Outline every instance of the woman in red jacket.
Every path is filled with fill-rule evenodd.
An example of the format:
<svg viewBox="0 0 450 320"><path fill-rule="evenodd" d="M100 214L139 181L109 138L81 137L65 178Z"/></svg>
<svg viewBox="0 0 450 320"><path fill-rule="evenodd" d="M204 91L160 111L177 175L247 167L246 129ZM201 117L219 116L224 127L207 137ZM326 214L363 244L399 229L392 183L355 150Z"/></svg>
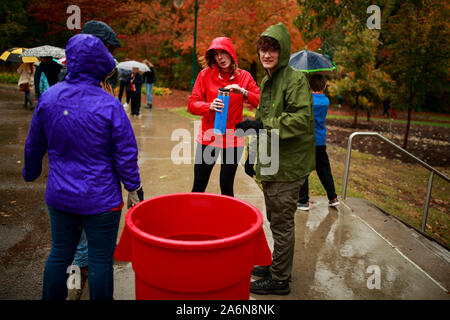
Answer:
<svg viewBox="0 0 450 320"><path fill-rule="evenodd" d="M238 68L238 60L231 39L224 37L218 37L213 40L204 57L203 69L198 76L188 103L188 109L191 114L203 116L199 129L199 134L196 140L199 144L196 151L194 169L194 184L191 192L204 192L207 186L211 172L220 152L222 156L222 161L220 173L220 183L221 193L225 195L234 196L233 188L235 173L245 145L245 138L235 136L235 125L243 120L243 102L249 103L250 107L257 108L259 101L259 89L249 72ZM230 94L226 127L227 131L225 135L214 134L215 112L222 112L224 105L217 97L219 88L230 89Z"/></svg>

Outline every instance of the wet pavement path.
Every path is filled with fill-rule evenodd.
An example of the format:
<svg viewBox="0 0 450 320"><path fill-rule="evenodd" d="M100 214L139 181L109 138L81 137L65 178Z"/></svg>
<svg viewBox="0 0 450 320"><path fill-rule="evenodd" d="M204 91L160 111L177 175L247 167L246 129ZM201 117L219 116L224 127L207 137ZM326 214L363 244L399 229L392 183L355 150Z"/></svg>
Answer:
<svg viewBox="0 0 450 320"><path fill-rule="evenodd" d="M22 179L23 156L24 144L27 136L32 115L32 111L23 108L23 93L18 91L15 86L0 85L0 161L1 165L0 178L0 299L40 299L42 287L42 272L50 247L51 240L47 210L44 199L46 178L49 167L45 164L41 176L34 183L27 183Z"/></svg>

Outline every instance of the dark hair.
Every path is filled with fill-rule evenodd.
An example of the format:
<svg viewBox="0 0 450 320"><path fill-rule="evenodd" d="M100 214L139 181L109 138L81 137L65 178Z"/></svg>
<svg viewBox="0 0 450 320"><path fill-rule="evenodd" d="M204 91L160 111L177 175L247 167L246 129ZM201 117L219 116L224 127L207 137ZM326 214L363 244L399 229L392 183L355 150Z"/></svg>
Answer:
<svg viewBox="0 0 450 320"><path fill-rule="evenodd" d="M262 36L258 39L257 46L257 51L262 50L266 51L270 49L280 51L281 49L278 41L275 39L271 37L267 36Z"/></svg>
<svg viewBox="0 0 450 320"><path fill-rule="evenodd" d="M324 90L327 81L325 77L326 76L324 76L320 74L314 74L309 78L309 82L310 86L313 91L320 91Z"/></svg>

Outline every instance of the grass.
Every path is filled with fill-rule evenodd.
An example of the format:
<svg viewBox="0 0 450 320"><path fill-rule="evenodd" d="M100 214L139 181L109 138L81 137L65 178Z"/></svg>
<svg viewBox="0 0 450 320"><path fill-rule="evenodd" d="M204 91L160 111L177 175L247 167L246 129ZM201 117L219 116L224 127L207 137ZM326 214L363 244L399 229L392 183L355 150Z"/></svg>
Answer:
<svg viewBox="0 0 450 320"><path fill-rule="evenodd" d="M421 226L429 175L429 171L416 164L407 164L395 159L388 159L384 157L367 154L352 150L351 166L349 172L349 180L347 186L347 196L364 198L372 202L385 211L390 213L416 228L420 230ZM450 244L450 235L449 231L450 219L450 202L448 196L450 189L450 184L435 175L432 191L426 230L427 234L447 246ZM346 149L329 145L327 149L338 195L342 194L342 179L344 172ZM327 196L315 172L310 176L310 195ZM442 172L450 176L450 168L438 168Z"/></svg>
<svg viewBox="0 0 450 320"><path fill-rule="evenodd" d="M201 118L201 116L193 115L187 110L187 107L182 107L178 108L171 108L170 111L171 112L175 113L182 116L187 117L194 120L200 120Z"/></svg>
<svg viewBox="0 0 450 320"><path fill-rule="evenodd" d="M18 73L14 72L0 72L0 83L17 84L19 79L19 77Z"/></svg>
<svg viewBox="0 0 450 320"><path fill-rule="evenodd" d="M450 128L450 121L449 123L441 122L425 121L419 120L411 120L411 125L417 124L420 125L426 125L437 126L441 127ZM376 122L380 121L381 122L385 122L394 121L397 123L401 123L406 124L408 120L400 119L393 120L389 119L377 118L372 118L371 121ZM338 115L328 114L326 119L354 119L354 116ZM358 116L358 121L366 121L366 117L364 116ZM429 117L431 119L438 120L442 120L445 118L439 117Z"/></svg>

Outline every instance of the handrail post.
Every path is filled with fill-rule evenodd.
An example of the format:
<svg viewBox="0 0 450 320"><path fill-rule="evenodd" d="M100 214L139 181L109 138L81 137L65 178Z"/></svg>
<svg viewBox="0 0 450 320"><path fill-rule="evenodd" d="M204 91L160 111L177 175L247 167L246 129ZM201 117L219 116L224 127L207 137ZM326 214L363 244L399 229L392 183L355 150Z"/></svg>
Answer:
<svg viewBox="0 0 450 320"><path fill-rule="evenodd" d="M342 188L342 194L341 196L344 201L346 198L346 192L348 180L348 175L350 164L351 154L352 148L352 141L354 136L358 134L357 132L350 134L348 141L347 149L345 166L344 173Z"/></svg>
<svg viewBox="0 0 450 320"><path fill-rule="evenodd" d="M431 170L430 175L427 190L426 199L425 204L423 217L422 222L421 231L424 232L425 232L426 224L428 216L428 212L431 195L432 187L434 176L434 172L432 171Z"/></svg>

